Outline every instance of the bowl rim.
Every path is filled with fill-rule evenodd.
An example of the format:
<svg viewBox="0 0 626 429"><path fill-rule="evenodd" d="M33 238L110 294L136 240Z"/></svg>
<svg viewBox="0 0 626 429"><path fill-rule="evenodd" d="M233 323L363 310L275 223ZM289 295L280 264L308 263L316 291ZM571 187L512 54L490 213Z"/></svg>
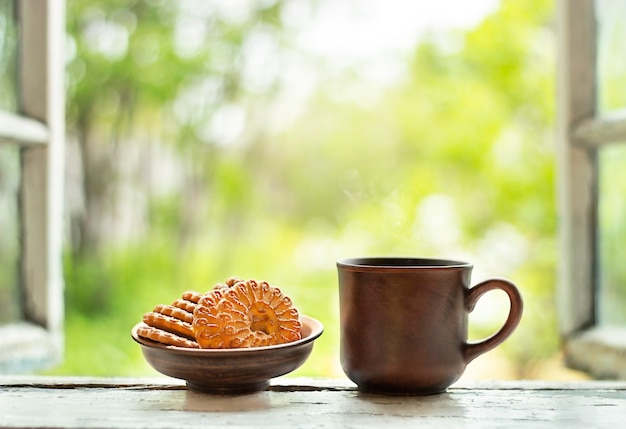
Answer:
<svg viewBox="0 0 626 429"><path fill-rule="evenodd" d="M312 342L322 334L324 329L323 324L318 320L312 317L300 313L299 318L302 324L307 324L311 329L310 334L298 340L286 343L267 346L240 348L220 349L208 349L192 348L161 344L161 343L152 340L139 337L137 333L138 328L142 326L146 326L144 322L140 322L133 326L131 333L133 340L144 347L194 355L212 355L251 354L257 352L275 350L294 347Z"/></svg>

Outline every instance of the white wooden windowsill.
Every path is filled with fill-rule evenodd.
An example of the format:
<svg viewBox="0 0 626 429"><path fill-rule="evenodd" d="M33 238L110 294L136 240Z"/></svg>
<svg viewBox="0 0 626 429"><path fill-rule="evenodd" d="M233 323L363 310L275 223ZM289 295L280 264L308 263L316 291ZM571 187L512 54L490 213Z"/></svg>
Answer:
<svg viewBox="0 0 626 429"><path fill-rule="evenodd" d="M18 427L91 428L95 427L126 428L144 427L157 428L173 427L186 428L228 427L235 428L342 428L452 428L456 427L489 428L623 427L626 410L626 382L591 381L561 383L520 381L459 383L443 394L423 397L401 397L359 393L349 381L301 378L276 378L269 389L260 393L238 396L217 396L197 393L187 390L184 384L173 379L83 378L0 377L0 427Z"/></svg>
<svg viewBox="0 0 626 429"><path fill-rule="evenodd" d="M626 379L626 362L624 358L626 354L626 329L622 326L601 326L590 328L567 338L564 344L567 365L592 374L597 378L610 379Z"/></svg>

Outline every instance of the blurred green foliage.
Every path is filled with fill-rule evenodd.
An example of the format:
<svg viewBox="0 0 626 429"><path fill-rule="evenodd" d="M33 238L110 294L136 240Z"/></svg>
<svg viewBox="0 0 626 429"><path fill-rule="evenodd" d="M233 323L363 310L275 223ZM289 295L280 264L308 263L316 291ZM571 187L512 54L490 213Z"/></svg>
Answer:
<svg viewBox="0 0 626 429"><path fill-rule="evenodd" d="M467 259L475 264L476 281L488 276L507 276L522 288L527 310L517 333L501 347L521 377L532 377L534 365L558 352L553 294L555 282L555 253L554 160L552 136L554 109L552 1L502 1L499 9L471 31L437 35L419 42L406 62L407 76L393 84L381 87L362 79L355 68L324 79L297 119L277 131L265 126L269 121L264 111L281 87L276 81L260 89L247 87L238 66L242 64L241 49L259 29L286 50L290 47L287 26L281 21L283 2L266 3L247 18L234 22L213 15L206 42L190 55L180 56L173 45L176 2L160 1L112 2L68 0L68 27L78 50L68 66L70 86L69 125L86 153L115 152L106 168L93 172L107 192L85 186L100 200L99 210L115 210L113 191L124 176L115 174L129 145L156 138L172 147L184 173L184 181L169 192L154 192L134 182L146 194L145 231L122 243L92 236L89 246L80 246L90 231L83 229L66 253L66 359L55 374L136 375L153 373L130 338L130 328L157 303L169 303L187 289L204 290L232 275L268 280L282 288L302 312L320 319L326 328L311 357L294 375L341 375L338 359L338 305L335 260L342 257L372 255L412 255ZM128 49L116 58L92 52L84 31L95 18L128 23ZM247 113L244 137L238 143L222 144L200 132L223 104L239 103ZM213 97L183 120L172 113L192 80L210 76L217 82ZM503 309L472 319L472 339L488 335L502 323ZM136 51L160 40L152 62L138 69ZM355 86L364 97L342 97L342 91ZM88 210L77 230L100 215ZM112 90L114 106L105 107Z"/></svg>
<svg viewBox="0 0 626 429"><path fill-rule="evenodd" d="M626 195L626 181L614 179L621 176L626 160L626 147L622 145L612 145L602 148L599 152L600 175L599 180L599 192L602 197L599 206L599 232L600 276L599 312L601 323L616 325L622 325L626 323L626 316L623 304L626 300L626 267L623 263L625 255L623 248L623 239L626 235L626 205L624 201L624 195Z"/></svg>

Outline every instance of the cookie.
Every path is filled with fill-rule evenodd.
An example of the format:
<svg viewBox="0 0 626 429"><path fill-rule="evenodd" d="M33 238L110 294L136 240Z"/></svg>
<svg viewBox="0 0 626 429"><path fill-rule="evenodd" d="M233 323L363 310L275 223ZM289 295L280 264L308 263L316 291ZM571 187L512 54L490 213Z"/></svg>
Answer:
<svg viewBox="0 0 626 429"><path fill-rule="evenodd" d="M195 340L190 340L188 339L152 326L145 325L139 327L137 330L137 334L141 337L145 338L167 345L190 348L198 348L199 346Z"/></svg>
<svg viewBox="0 0 626 429"><path fill-rule="evenodd" d="M228 348L265 346L285 343L295 341L301 338L301 327L298 314L289 297L285 296L279 288L274 287L263 281L247 280L236 282L227 288L216 288L206 294L199 300L194 312L192 327L197 341L201 348Z"/></svg>

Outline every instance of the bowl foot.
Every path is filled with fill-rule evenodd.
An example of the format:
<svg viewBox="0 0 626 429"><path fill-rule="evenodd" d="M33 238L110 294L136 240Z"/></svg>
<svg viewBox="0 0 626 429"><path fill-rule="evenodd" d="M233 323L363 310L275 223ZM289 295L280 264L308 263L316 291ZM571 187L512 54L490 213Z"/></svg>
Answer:
<svg viewBox="0 0 626 429"><path fill-rule="evenodd" d="M248 394L266 390L270 384L269 380L262 381L241 384L237 384L217 386L197 383L194 383L187 381L186 384L189 389L196 392L224 395L235 395Z"/></svg>

